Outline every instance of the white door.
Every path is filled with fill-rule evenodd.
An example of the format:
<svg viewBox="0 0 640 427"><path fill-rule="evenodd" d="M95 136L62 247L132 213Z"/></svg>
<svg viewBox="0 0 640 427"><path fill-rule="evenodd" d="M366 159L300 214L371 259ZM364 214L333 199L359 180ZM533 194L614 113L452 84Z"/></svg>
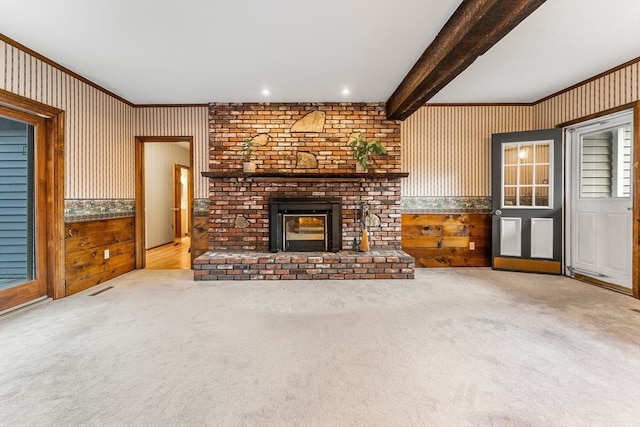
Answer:
<svg viewBox="0 0 640 427"><path fill-rule="evenodd" d="M567 271L572 275L579 275L622 288L630 291L632 286L632 206L631 191L632 139L632 111L598 119L597 123L589 123L570 129L571 139L570 166L571 170L570 228L570 236L566 237L570 244L571 261Z"/></svg>

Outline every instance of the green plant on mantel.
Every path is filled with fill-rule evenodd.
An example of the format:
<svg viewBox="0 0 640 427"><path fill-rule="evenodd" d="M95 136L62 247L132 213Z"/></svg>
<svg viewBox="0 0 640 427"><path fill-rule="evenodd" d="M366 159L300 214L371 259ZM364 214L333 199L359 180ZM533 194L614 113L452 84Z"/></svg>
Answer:
<svg viewBox="0 0 640 427"><path fill-rule="evenodd" d="M363 134L359 133L357 136L353 137L349 145L354 150L353 157L360 165L364 171L368 170L372 163L371 155L381 155L386 154L386 149L380 141L374 140L366 140Z"/></svg>
<svg viewBox="0 0 640 427"><path fill-rule="evenodd" d="M241 153L241 154L243 158L246 162L250 161L254 151L254 138L252 137L247 137L240 143Z"/></svg>
<svg viewBox="0 0 640 427"><path fill-rule="evenodd" d="M249 173L254 173L256 170L256 164L252 161L252 157L254 150L254 137L247 137L241 142L240 146L241 150L241 154L243 158L243 171Z"/></svg>

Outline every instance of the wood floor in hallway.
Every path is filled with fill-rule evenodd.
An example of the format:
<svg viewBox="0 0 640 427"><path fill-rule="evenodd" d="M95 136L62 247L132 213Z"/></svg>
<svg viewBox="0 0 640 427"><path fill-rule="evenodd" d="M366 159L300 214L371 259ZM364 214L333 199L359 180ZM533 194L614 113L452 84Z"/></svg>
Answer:
<svg viewBox="0 0 640 427"><path fill-rule="evenodd" d="M171 243L147 250L146 253L146 269L191 269L191 255L190 250L191 242L190 237L183 237L180 241L176 241Z"/></svg>

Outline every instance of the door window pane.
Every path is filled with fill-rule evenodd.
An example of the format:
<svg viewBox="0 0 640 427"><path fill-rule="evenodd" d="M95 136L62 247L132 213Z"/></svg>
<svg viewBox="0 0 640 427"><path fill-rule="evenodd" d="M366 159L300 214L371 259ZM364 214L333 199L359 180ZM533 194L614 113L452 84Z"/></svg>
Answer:
<svg viewBox="0 0 640 427"><path fill-rule="evenodd" d="M504 165L516 165L518 162L518 149L517 145L508 145L504 147L504 152L503 161Z"/></svg>
<svg viewBox="0 0 640 427"><path fill-rule="evenodd" d="M550 188L552 184L550 175L551 167L550 141L541 141L539 142L513 143L503 145L503 174L502 178L503 188L503 207L551 207Z"/></svg>
<svg viewBox="0 0 640 427"><path fill-rule="evenodd" d="M535 148L535 154L536 162L539 164L550 163L549 154L549 148L550 150L549 144L538 144Z"/></svg>
<svg viewBox="0 0 640 427"><path fill-rule="evenodd" d="M506 206L517 206L517 187L513 186L514 187L505 187L503 191L504 198L504 202L503 205Z"/></svg>
<svg viewBox="0 0 640 427"><path fill-rule="evenodd" d="M533 166L531 165L521 165L519 172L520 172L519 183L521 185L532 185L533 183Z"/></svg>
<svg viewBox="0 0 640 427"><path fill-rule="evenodd" d="M549 191L548 187L542 186L537 186L534 201L534 206L540 207L544 207L549 206Z"/></svg>
<svg viewBox="0 0 640 427"><path fill-rule="evenodd" d="M600 130L583 135L580 144L580 198L625 198L630 197L631 181L631 127L629 123L621 126L604 131Z"/></svg>
<svg viewBox="0 0 640 427"><path fill-rule="evenodd" d="M518 151L518 155L519 163L522 164L531 164L533 161L533 152L532 150L533 146L528 144L526 145L519 145Z"/></svg>
<svg viewBox="0 0 640 427"><path fill-rule="evenodd" d="M504 166L504 182L505 186L510 185L517 185L518 182L517 177L518 179L517 172L518 172L517 165L513 165L515 166Z"/></svg>
<svg viewBox="0 0 640 427"><path fill-rule="evenodd" d="M549 181L549 165L536 165L535 168L535 175L536 179L535 184L538 185L548 185Z"/></svg>
<svg viewBox="0 0 640 427"><path fill-rule="evenodd" d="M521 186L519 189L520 193L519 202L519 206L526 206L528 207L533 206L533 187L527 187Z"/></svg>

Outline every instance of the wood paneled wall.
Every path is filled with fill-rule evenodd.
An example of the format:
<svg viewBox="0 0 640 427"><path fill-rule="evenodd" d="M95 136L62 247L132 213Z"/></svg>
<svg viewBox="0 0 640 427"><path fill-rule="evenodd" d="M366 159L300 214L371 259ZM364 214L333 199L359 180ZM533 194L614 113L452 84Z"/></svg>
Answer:
<svg viewBox="0 0 640 427"><path fill-rule="evenodd" d="M180 106L176 107L135 107L135 136L189 136L193 137L194 198L208 198L208 179L201 177L201 171L209 171L208 160L209 149L208 132L208 106Z"/></svg>
<svg viewBox="0 0 640 427"><path fill-rule="evenodd" d="M134 221L133 217L122 218L72 223L65 224L66 236L65 246L66 254L65 264L66 270L66 296L71 295L135 269ZM104 252L107 248L110 253L109 259L104 259Z"/></svg>
<svg viewBox="0 0 640 427"><path fill-rule="evenodd" d="M193 266L193 260L208 251L208 242L209 220L208 215L195 215L192 219L191 249L192 264Z"/></svg>
<svg viewBox="0 0 640 427"><path fill-rule="evenodd" d="M478 267L491 266L491 214L402 214L402 249L415 258L416 267ZM475 250L470 249L471 242L475 245Z"/></svg>
<svg viewBox="0 0 640 427"><path fill-rule="evenodd" d="M0 41L0 88L65 111L65 172L64 193L66 199L95 198L99 199L120 198L133 198L134 194L133 108L120 100L1 40Z"/></svg>
<svg viewBox="0 0 640 427"><path fill-rule="evenodd" d="M527 130L532 128L531 106L508 105L492 106L449 106L425 105L401 124L402 158L402 170L409 172L409 177L402 182L402 196L490 196L490 140L493 133Z"/></svg>

